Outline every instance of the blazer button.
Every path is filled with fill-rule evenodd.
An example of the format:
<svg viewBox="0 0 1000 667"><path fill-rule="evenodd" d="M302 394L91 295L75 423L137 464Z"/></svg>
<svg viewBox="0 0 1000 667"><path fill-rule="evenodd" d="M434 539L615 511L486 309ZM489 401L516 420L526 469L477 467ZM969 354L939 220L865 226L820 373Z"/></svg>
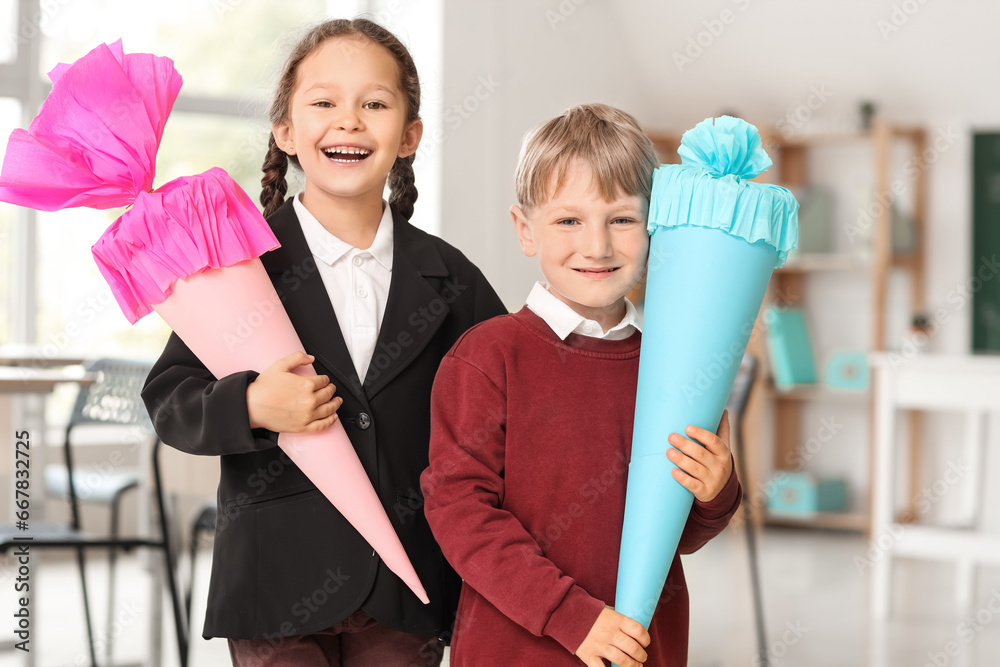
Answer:
<svg viewBox="0 0 1000 667"><path fill-rule="evenodd" d="M364 412L360 412L356 418L356 422L359 428L363 430L367 430L371 425L372 420L369 414Z"/></svg>

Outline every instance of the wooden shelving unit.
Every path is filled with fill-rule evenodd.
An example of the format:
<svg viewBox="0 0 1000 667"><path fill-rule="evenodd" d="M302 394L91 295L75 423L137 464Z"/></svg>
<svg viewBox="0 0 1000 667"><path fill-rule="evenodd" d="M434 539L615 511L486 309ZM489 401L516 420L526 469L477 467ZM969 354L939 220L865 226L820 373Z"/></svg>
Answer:
<svg viewBox="0 0 1000 667"><path fill-rule="evenodd" d="M912 314L924 311L924 249L926 214L926 166L918 170L903 194L912 197L913 246L906 254L893 254L890 206L882 206L874 217L870 258L862 261L853 255L841 253L800 254L774 273L764 307L774 303L808 310L807 285L814 274L844 272L868 274L872 300L872 322L868 350L881 351L886 349L888 283L892 270L908 271L911 277L909 303ZM868 470L872 463L872 396L870 391L851 392L828 389L821 384L796 387L789 391L777 391L767 373L760 373L746 413L746 451L750 479L744 482L753 500L754 492L763 485L761 443L764 416L770 405L773 422L772 469L787 470L787 461L794 460L803 443L801 424L803 406L809 402L822 401L856 404L868 414ZM896 126L876 117L869 131L821 134L787 137L759 126L764 146L775 165L757 179L793 188L811 184L809 170L810 154L828 147L855 146L871 148L875 193L892 193L892 149L899 142L904 142L918 165L927 143L923 128ZM845 513L821 513L799 517L766 515L762 500L754 502L754 520L777 524L842 530L869 531L871 494L867 491L864 509ZM679 163L680 134L650 134L663 163ZM910 412L910 477L912 489L920 474L918 451L921 414ZM763 325L760 320L747 350L760 360L762 369L769 369ZM821 372L822 351L817 351L817 369ZM641 298L642 282L632 296ZM915 507L910 507L910 515L915 517Z"/></svg>
<svg viewBox="0 0 1000 667"><path fill-rule="evenodd" d="M804 255L775 272L770 288L772 300L779 299L783 305L803 308L808 311L807 283L811 275L823 272L855 270L868 272L872 307L872 327L869 337L869 351L886 350L888 284L891 270L901 270L910 272L909 306L911 314L924 311L924 280L923 265L926 213L926 168L918 170L903 194L912 197L913 246L906 254L894 254L891 237L891 210L889 206L877 207L874 218L871 260L866 263L841 255ZM790 139L774 135L763 136L777 168L777 183L787 187L805 186L811 182L808 169L809 153L827 146L858 144L871 146L873 161L874 193L893 193L890 155L895 141L907 142L912 160L919 165L926 141L923 129L898 127L876 118L870 131L866 132L814 136ZM773 468L783 470L802 445L801 412L805 401L838 400L831 391L818 387L813 390L771 394L774 419ZM870 493L866 492L867 500L863 509L840 516L805 517L796 525L868 531L870 523ZM913 412L909 414L911 439L911 481L919 477L919 459L917 455L920 429L920 414ZM870 391L859 397L868 414L868 470L872 462L872 399ZM789 525L787 517L767 517L768 521Z"/></svg>
<svg viewBox="0 0 1000 667"><path fill-rule="evenodd" d="M817 513L799 516L793 515L768 514L765 519L768 524L790 527L802 527L859 532L867 531L869 524L868 514L864 513L826 512L817 512Z"/></svg>
<svg viewBox="0 0 1000 667"><path fill-rule="evenodd" d="M870 392L866 390L843 390L829 389L819 385L798 385L780 390L776 389L773 385L768 385L768 394L773 400L794 401L804 401L823 400L827 401L857 404L867 403L870 397Z"/></svg>
<svg viewBox="0 0 1000 667"><path fill-rule="evenodd" d="M847 254L829 253L819 253L815 254L805 254L799 255L792 259L781 268L782 273L807 273L825 271L829 272L842 271L869 271L871 265Z"/></svg>

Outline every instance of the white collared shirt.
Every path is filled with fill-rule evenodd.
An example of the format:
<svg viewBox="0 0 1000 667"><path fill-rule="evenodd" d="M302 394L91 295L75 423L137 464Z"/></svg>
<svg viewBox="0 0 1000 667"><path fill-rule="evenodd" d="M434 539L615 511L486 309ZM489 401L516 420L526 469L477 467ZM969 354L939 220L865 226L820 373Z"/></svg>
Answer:
<svg viewBox="0 0 1000 667"><path fill-rule="evenodd" d="M374 240L368 249L358 249L343 241L328 231L302 203L299 194L294 197L293 206L310 250L316 261L318 270L328 293L342 333L360 381L364 381L376 344L388 297L393 259L393 221L390 206L383 200L383 212Z"/></svg>
<svg viewBox="0 0 1000 667"><path fill-rule="evenodd" d="M545 321L561 340L565 340L570 333L574 333L585 336L610 340L621 340L629 337L637 330L641 331L642 325L640 316L635 307L627 298L625 299L626 313L621 321L605 333L597 321L585 318L549 291L547 283L539 281L535 283L526 301L528 308Z"/></svg>

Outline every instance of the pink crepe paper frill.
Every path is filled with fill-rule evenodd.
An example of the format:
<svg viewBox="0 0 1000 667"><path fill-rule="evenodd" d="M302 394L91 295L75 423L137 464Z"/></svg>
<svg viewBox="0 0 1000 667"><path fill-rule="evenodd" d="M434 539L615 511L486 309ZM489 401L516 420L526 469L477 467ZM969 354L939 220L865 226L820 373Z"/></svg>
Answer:
<svg viewBox="0 0 1000 667"><path fill-rule="evenodd" d="M44 211L80 206L104 209L131 204L141 192L151 190L155 172L155 158L165 124L183 82L169 58L138 53L125 55L120 40L109 45L101 44L71 65L60 64L49 73L54 87L28 130L16 129L10 137L0 176L0 200Z"/></svg>
<svg viewBox="0 0 1000 667"><path fill-rule="evenodd" d="M279 245L271 229L245 192L223 169L213 168L199 175L174 179L152 193L140 193L133 207L112 224L92 248L96 262L126 317L133 323L151 311L151 307L166 300L175 281L208 269L225 267L259 256Z"/></svg>
<svg viewBox="0 0 1000 667"><path fill-rule="evenodd" d="M83 206L102 209L132 205L93 246L94 257L127 319L134 323L168 297L173 282L208 269L229 266L257 256L278 246L276 238L248 196L223 169L213 168L198 176L179 178L152 192L156 155L167 119L183 82L169 58L139 53L125 54L120 40L98 46L71 65L60 64L49 73L54 87L28 130L15 130L10 137L0 176L0 200L44 211Z"/></svg>

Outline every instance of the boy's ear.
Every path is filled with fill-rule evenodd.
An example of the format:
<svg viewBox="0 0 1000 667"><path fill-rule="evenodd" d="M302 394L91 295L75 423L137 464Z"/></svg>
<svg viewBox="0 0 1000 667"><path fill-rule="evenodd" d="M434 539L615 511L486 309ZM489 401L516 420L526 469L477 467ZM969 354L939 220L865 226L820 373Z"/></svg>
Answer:
<svg viewBox="0 0 1000 667"><path fill-rule="evenodd" d="M291 138L291 129L290 124L286 119L272 125L272 133L275 139L276 145L284 152L289 155L295 155L296 153L293 140Z"/></svg>
<svg viewBox="0 0 1000 667"><path fill-rule="evenodd" d="M403 137L397 157L407 157L416 152L422 136L423 126L422 121L418 119L411 122L403 133Z"/></svg>
<svg viewBox="0 0 1000 667"><path fill-rule="evenodd" d="M511 218L517 234L522 251L526 257L531 257L536 254L536 250L531 229L530 224L526 215L519 205L514 204L510 210Z"/></svg>

